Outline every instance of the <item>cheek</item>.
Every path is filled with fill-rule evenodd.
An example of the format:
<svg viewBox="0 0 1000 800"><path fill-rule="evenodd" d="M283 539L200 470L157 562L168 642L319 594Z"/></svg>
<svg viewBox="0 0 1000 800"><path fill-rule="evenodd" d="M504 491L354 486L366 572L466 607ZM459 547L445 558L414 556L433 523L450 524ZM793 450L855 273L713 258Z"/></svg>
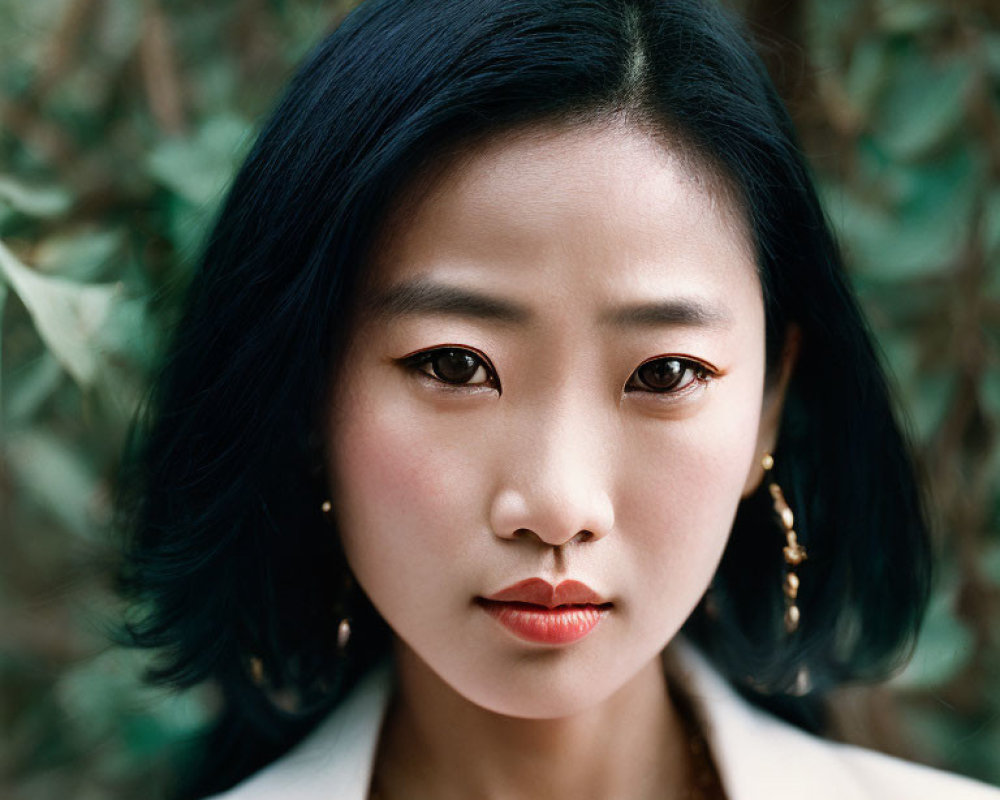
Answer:
<svg viewBox="0 0 1000 800"><path fill-rule="evenodd" d="M449 536L449 519L457 515L468 519L468 507L477 495L472 484L477 471L470 468L474 455L460 439L461 429L428 426L428 416L409 406L382 399L392 394L374 392L368 395L359 394L342 404L343 412L331 438L330 459L333 499L345 552L356 574L364 585L379 584L386 575L397 581L404 575L416 575L422 566L440 565L442 558L454 559L463 545L460 538Z"/></svg>
<svg viewBox="0 0 1000 800"><path fill-rule="evenodd" d="M692 606L711 577L726 544L750 465L755 460L760 409L757 376L752 372L714 393L702 412L678 425L654 426L633 441L617 516L622 528L633 533L630 560L640 588L647 594L666 591L691 598ZM746 398L758 398L757 404Z"/></svg>

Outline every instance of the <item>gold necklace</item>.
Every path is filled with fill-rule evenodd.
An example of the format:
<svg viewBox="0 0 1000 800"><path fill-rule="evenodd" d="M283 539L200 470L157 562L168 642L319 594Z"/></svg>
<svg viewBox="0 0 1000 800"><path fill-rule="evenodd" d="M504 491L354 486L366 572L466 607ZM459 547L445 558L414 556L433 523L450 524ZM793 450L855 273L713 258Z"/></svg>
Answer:
<svg viewBox="0 0 1000 800"><path fill-rule="evenodd" d="M707 741L698 723L696 715L689 698L682 693L670 687L669 694L684 728L689 750L692 783L685 794L686 800L725 800L726 796Z"/></svg>

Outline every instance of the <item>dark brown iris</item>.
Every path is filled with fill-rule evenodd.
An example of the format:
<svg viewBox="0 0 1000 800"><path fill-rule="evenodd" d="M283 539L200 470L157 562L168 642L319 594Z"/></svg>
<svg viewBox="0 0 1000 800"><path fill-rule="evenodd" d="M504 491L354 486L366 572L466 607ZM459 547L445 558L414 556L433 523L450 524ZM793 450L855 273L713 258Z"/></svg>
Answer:
<svg viewBox="0 0 1000 800"><path fill-rule="evenodd" d="M458 384L465 383L471 380L480 366L480 361L468 352L457 350L442 350L432 358L432 365L435 375L445 382Z"/></svg>
<svg viewBox="0 0 1000 800"><path fill-rule="evenodd" d="M687 369L684 363L676 359L661 359L646 363L638 369L638 378L648 389L663 391L671 390L677 386Z"/></svg>

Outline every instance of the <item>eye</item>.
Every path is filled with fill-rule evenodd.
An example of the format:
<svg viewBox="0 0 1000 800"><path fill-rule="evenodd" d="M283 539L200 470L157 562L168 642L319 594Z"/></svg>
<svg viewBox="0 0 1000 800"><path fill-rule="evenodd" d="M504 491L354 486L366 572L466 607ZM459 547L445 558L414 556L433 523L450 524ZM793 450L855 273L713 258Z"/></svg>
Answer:
<svg viewBox="0 0 1000 800"><path fill-rule="evenodd" d="M484 358L472 351L466 349L448 347L423 351L401 359L404 365L449 386L496 386L497 381L492 369Z"/></svg>
<svg viewBox="0 0 1000 800"><path fill-rule="evenodd" d="M640 365L631 376L625 387L625 391L643 391L660 394L677 394L683 392L696 383L706 384L716 375L710 368L699 362L690 359L677 357L667 357L650 360Z"/></svg>

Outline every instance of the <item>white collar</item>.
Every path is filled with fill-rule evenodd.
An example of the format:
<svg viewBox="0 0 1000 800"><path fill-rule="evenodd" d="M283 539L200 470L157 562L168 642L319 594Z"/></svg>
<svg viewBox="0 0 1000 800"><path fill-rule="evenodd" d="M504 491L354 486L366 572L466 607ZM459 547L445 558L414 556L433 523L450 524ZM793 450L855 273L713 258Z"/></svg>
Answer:
<svg viewBox="0 0 1000 800"><path fill-rule="evenodd" d="M700 652L684 640L675 640L664 655L666 669L672 678L691 701L719 772L727 798L731 800L773 800L780 797L836 798L840 800L860 800L869 796L852 776L832 743L809 734L752 705L740 696Z"/></svg>
<svg viewBox="0 0 1000 800"><path fill-rule="evenodd" d="M678 638L664 653L664 666L673 681L689 698L707 740L729 800L773 800L780 797L806 797L810 800L860 800L889 793L899 797L1000 798L1000 794L989 787L877 754L814 737L745 702L695 647ZM328 800L363 800L367 798L379 736L393 688L393 672L389 661L372 670L319 726L287 754L225 794L226 800ZM906 794L896 794L905 785Z"/></svg>

